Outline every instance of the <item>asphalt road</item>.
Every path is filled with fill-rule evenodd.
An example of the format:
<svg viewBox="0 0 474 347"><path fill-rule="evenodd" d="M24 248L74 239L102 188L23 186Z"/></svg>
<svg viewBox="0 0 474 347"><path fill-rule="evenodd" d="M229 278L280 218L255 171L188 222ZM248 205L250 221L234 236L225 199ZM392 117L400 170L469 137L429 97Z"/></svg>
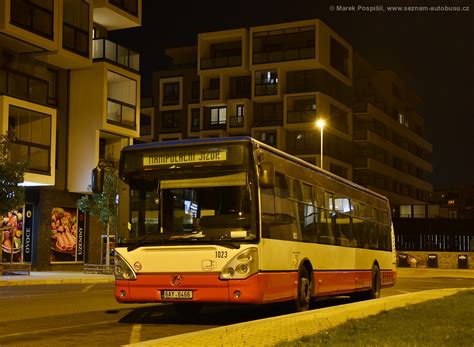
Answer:
<svg viewBox="0 0 474 347"><path fill-rule="evenodd" d="M64 285L9 287L0 288L0 303L1 307L0 324L0 346L115 346L179 334L283 314L290 312L286 305L246 306L206 307L199 317L190 317L186 320L175 314L171 305L126 305L116 303L113 294L113 284L84 284L82 285ZM382 291L382 296L387 296L438 288L474 287L474 279L440 278L399 278L396 286ZM347 299L340 298L318 303L317 307L347 303Z"/></svg>

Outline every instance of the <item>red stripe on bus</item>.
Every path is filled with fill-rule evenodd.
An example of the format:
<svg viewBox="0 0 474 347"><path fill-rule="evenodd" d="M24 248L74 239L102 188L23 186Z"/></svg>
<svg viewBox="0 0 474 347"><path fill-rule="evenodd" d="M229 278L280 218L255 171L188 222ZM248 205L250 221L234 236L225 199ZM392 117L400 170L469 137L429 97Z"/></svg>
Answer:
<svg viewBox="0 0 474 347"><path fill-rule="evenodd" d="M259 273L242 280L220 280L218 274L180 274L180 285L172 285L173 279L179 274L139 274L136 280L115 280L115 295L118 302L168 302L179 301L162 299L161 290L191 290L193 294L193 301L203 302L236 303L246 303L257 304L275 302L295 299L297 294L297 272L267 272ZM371 289L372 271L314 271L314 295L321 296L341 294L363 290ZM391 270L381 270L382 287L389 287L395 283L396 273Z"/></svg>

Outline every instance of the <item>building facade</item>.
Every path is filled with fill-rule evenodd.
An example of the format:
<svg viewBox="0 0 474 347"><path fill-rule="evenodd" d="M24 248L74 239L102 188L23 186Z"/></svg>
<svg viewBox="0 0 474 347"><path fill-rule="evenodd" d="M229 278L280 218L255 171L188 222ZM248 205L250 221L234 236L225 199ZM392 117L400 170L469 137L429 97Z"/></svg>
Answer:
<svg viewBox="0 0 474 347"><path fill-rule="evenodd" d="M141 26L141 0L45 0L40 2L27 0L3 0L0 5L0 132L5 133L9 129L14 130L15 140L11 147L10 156L27 160L29 165L25 175L26 205L4 216L2 224L4 228L2 261L31 264L34 269L47 270L82 269L85 262L99 263L101 255L101 236L104 232L101 224L79 212L76 206L78 198L88 191L92 170L100 160L117 160L121 148L139 136L140 93L139 54L108 40L107 33L111 30Z"/></svg>
<svg viewBox="0 0 474 347"><path fill-rule="evenodd" d="M188 138L218 137L240 135L248 135L319 166L321 162L321 134L314 121L323 118L326 122L323 134L323 165L325 169L388 196L395 210L400 204L424 203L432 189L429 176L433 169L429 157L433 146L423 137L424 121L417 108L421 101L396 74L390 71L377 71L366 61L353 53L353 47L333 30L319 19L198 34L197 46L171 49L166 52L173 62L167 67L153 73L153 101L155 108L154 140L159 141Z"/></svg>

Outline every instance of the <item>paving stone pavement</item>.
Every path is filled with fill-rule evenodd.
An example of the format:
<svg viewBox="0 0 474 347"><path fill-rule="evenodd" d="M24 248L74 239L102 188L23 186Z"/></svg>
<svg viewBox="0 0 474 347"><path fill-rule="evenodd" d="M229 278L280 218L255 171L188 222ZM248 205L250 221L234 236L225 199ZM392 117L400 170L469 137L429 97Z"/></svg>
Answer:
<svg viewBox="0 0 474 347"><path fill-rule="evenodd" d="M184 334L127 345L136 347L141 346L217 346L230 346L234 347L245 346L272 346L285 340L289 341L326 330L341 324L350 319L357 319L377 314L383 311L431 300L437 299L454 294L460 291L469 289L451 288L449 289L439 289L393 296L308 311L242 323Z"/></svg>

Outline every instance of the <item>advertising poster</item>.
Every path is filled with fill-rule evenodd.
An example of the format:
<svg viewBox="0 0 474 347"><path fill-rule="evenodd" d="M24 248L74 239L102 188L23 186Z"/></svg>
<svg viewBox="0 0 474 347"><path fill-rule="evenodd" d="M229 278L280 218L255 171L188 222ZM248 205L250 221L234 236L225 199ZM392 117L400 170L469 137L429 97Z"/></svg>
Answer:
<svg viewBox="0 0 474 347"><path fill-rule="evenodd" d="M23 262L23 208L15 210L13 210L2 216L1 229L3 233L2 244L2 262Z"/></svg>
<svg viewBox="0 0 474 347"><path fill-rule="evenodd" d="M75 262L83 260L82 249L83 251L83 227L81 228L81 232L79 234L78 211L74 208L66 208L56 207L52 209L51 216L51 247L50 262ZM78 260L78 248L80 249L80 255ZM78 245L78 240L80 240L80 248Z"/></svg>

